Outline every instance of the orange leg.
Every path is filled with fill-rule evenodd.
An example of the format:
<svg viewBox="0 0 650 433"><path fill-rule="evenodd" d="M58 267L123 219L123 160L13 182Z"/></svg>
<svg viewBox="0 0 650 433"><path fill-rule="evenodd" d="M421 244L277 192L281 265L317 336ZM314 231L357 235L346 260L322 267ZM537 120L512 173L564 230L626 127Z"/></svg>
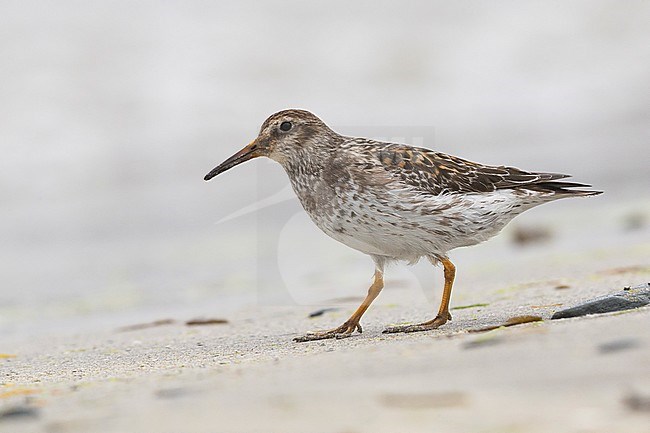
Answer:
<svg viewBox="0 0 650 433"><path fill-rule="evenodd" d="M383 333L412 332L425 331L435 329L446 323L449 320L451 320L451 315L449 312L449 305L453 283L455 276L455 267L451 261L445 258L441 260L444 268L445 283L441 302L437 316L432 320L418 324L390 327L384 330Z"/></svg>
<svg viewBox="0 0 650 433"><path fill-rule="evenodd" d="M367 295L361 304L348 320L347 320L340 326L331 330L309 333L301 337L294 338L294 341L301 342L334 338L345 338L351 336L356 329L361 334L362 328L359 323L361 318L366 311L379 294L384 287L383 276L383 272L377 268L374 275L374 280L368 291Z"/></svg>

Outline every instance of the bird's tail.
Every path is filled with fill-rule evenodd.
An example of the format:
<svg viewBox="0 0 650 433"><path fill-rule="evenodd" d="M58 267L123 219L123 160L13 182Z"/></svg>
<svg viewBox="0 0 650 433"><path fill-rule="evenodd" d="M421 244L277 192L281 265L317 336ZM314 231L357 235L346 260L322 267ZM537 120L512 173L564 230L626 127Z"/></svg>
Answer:
<svg viewBox="0 0 650 433"><path fill-rule="evenodd" d="M533 185L534 189L539 190L537 191L552 193L567 197L572 196L595 196L603 193L603 191L590 190L580 189L583 188L591 188L591 185L582 183L561 181L545 181ZM573 189L575 188L581 188L579 189Z"/></svg>

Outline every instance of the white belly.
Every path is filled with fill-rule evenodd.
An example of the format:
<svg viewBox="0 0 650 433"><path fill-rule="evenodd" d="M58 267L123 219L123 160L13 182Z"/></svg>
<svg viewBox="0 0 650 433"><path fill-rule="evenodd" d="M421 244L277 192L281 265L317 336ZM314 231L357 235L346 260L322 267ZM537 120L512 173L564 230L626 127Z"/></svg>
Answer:
<svg viewBox="0 0 650 433"><path fill-rule="evenodd" d="M404 201L396 194L395 201L383 203L375 200L339 200L333 208L337 211L310 213L312 219L318 227L331 237L352 248L367 254L384 256L400 260L416 261L423 256L446 256L448 251L456 248L480 243L498 234L505 225L518 214L545 201L532 196L527 197L509 190L499 190L491 193L456 195L430 196L420 201Z"/></svg>

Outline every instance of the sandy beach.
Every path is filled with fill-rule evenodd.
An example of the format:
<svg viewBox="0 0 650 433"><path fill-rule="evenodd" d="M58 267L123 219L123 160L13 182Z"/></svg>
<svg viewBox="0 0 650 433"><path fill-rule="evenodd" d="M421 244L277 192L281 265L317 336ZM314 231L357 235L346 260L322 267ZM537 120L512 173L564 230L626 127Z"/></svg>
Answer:
<svg viewBox="0 0 650 433"><path fill-rule="evenodd" d="M650 1L487 2L291 1L41 2L1 2L0 135L0 432L92 433L265 432L492 432L646 433L650 424L650 307L554 321L550 317L559 310L650 281L650 205L648 163L650 104ZM438 307L443 283L442 271L422 262L414 266L396 265L387 268L385 289L362 319L363 333L341 340L293 343L295 336L340 325L360 303L372 279L372 260L323 235L303 212L280 166L268 160L253 160L205 184L204 174L255 138L265 117L289 107L309 109L338 132L426 147L482 163L569 174L605 194L585 199L560 200L523 213L492 241L450 252L458 272L451 301L453 321L430 333L384 335L384 327L431 319Z"/></svg>
<svg viewBox="0 0 650 433"><path fill-rule="evenodd" d="M453 321L435 332L389 335L380 332L387 325L425 319L435 310L441 282L440 271L429 275L437 288L431 295L400 274L400 267L388 269L387 288L363 320L364 332L347 339L294 344L290 339L310 330L333 327L346 319L364 293L350 281L341 298L332 299L327 290L313 289L309 305L250 305L223 315L209 316L210 308L203 308L203 319L224 319L227 323L186 325L201 309L190 312L180 309L141 323L120 317L98 329L17 337L3 346L0 431L92 432L154 431L159 432L268 432L392 432L396 431L549 432L642 432L647 425L650 382L650 338L648 332L649 308L572 319L550 320L553 311L650 279L648 227L612 237L595 217L576 234L603 233L598 243L585 238L579 244L571 235L524 248L513 243L511 231L469 253L454 296ZM539 316L544 320L510 327L498 327L514 316ZM574 226L569 222L562 224L560 209L556 230ZM308 315L322 308L333 308L312 319Z"/></svg>

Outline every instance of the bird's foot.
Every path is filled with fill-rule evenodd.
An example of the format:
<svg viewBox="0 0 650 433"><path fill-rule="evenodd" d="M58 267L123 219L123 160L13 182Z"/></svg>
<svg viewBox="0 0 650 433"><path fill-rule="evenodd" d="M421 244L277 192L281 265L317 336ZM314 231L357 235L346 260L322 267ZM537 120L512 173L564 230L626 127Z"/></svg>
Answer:
<svg viewBox="0 0 650 433"><path fill-rule="evenodd" d="M417 324L389 327L384 330L383 333L398 333L403 332L407 333L414 332L427 331L431 330L436 329L444 324L449 320L451 320L451 314L447 313L444 315L438 315L432 320L423 323Z"/></svg>
<svg viewBox="0 0 650 433"><path fill-rule="evenodd" d="M346 322L339 327L329 330L309 333L303 336L294 338L293 341L298 342L303 342L327 339L340 339L350 337L356 329L360 333L362 333L362 328L359 323L349 322L351 323Z"/></svg>

